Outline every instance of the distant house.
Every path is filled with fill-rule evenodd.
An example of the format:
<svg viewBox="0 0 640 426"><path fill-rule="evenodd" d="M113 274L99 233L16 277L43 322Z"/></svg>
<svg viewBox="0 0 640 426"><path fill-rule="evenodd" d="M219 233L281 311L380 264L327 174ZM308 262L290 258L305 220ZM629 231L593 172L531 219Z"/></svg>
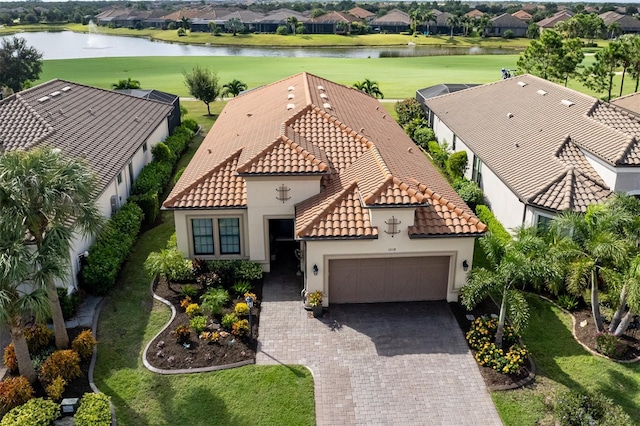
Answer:
<svg viewBox="0 0 640 426"><path fill-rule="evenodd" d="M173 105L83 85L63 80L53 80L10 96L0 101L0 150L29 149L42 146L60 149L63 154L86 161L98 178L97 201L99 212L108 219L128 198L133 182L144 165L152 160L152 148L169 135L168 119L173 109ZM91 247L92 240L81 235L75 235L71 251L71 271L65 286L76 286L81 256Z"/></svg>
<svg viewBox="0 0 640 426"><path fill-rule="evenodd" d="M428 99L424 103L438 141L442 143L446 141L454 151L466 151L470 162L467 177L481 186L494 214L508 229L523 225L544 224L557 213L565 210L584 211L589 204L600 202L608 198L613 190L640 195L640 115L622 107L624 100L619 103L607 103L540 78L526 74L504 80Z"/></svg>
<svg viewBox="0 0 640 426"><path fill-rule="evenodd" d="M269 33L275 33L279 26L288 26L287 20L291 17L295 17L297 19L298 23L305 24L310 20L310 18L290 9L279 9L269 13L263 17L256 20L255 23L256 32Z"/></svg>
<svg viewBox="0 0 640 426"><path fill-rule="evenodd" d="M368 22L376 18L376 14L365 9L360 7L354 7L348 11L348 13L357 18L364 21Z"/></svg>
<svg viewBox="0 0 640 426"><path fill-rule="evenodd" d="M264 17L266 15L248 10L237 10L226 14L222 15L218 18L214 22L222 27L230 20L234 18L240 20L248 30L252 32L256 30L255 23Z"/></svg>
<svg viewBox="0 0 640 426"><path fill-rule="evenodd" d="M141 89L124 89L115 91L137 97L151 100L164 103L172 106L173 108L167 119L168 121L168 127L169 135L173 134L174 130L181 124L181 113L179 96L165 92L153 89L149 90Z"/></svg>
<svg viewBox="0 0 640 426"><path fill-rule="evenodd" d="M520 10L512 14L515 18L520 19L520 20L528 23L529 22L532 20L532 15L527 12L523 10Z"/></svg>
<svg viewBox="0 0 640 426"><path fill-rule="evenodd" d="M425 104L425 100L446 94L452 93L480 85L478 84L450 84L444 83L421 89L416 92L416 99L420 104L431 126L434 118L429 116L429 110Z"/></svg>
<svg viewBox="0 0 640 426"><path fill-rule="evenodd" d="M250 91L229 101L163 205L174 213L178 249L191 258L214 259L248 259L260 263L267 272L283 258L292 258L296 249L306 291L323 291L325 304L431 300L456 300L472 262L475 237L484 233L485 227L378 101L362 92L307 73L301 73Z"/></svg>
<svg viewBox="0 0 640 426"><path fill-rule="evenodd" d="M599 15L603 20L606 27L609 27L611 24L616 23L619 25L623 34L635 34L640 33L640 21L638 18L627 15L621 14L611 11Z"/></svg>
<svg viewBox="0 0 640 426"><path fill-rule="evenodd" d="M328 34L345 33L349 32L351 24L354 22L361 22L359 18L344 12L333 11L320 16L319 16L308 21L305 25L309 32L315 34Z"/></svg>
<svg viewBox="0 0 640 426"><path fill-rule="evenodd" d="M485 15L484 13L476 9L474 9L464 15L465 16L466 16L473 19L481 17Z"/></svg>
<svg viewBox="0 0 640 426"><path fill-rule="evenodd" d="M563 10L565 11L560 11L555 14L540 21L537 24L541 31L548 29L552 29L559 23L569 19L574 15L569 10Z"/></svg>
<svg viewBox="0 0 640 426"><path fill-rule="evenodd" d="M448 19L453 15L447 12L442 12L434 9L433 11L436 17L435 24L431 26L431 32L435 34L450 34L450 28L448 24ZM456 33L458 29L454 28L454 33Z"/></svg>
<svg viewBox="0 0 640 426"><path fill-rule="evenodd" d="M525 36L528 27L527 23L507 13L502 14L491 19L492 26L485 29L484 34L487 36L496 36L503 37L507 31L511 31L515 37L521 37Z"/></svg>
<svg viewBox="0 0 640 426"><path fill-rule="evenodd" d="M383 16L373 19L370 24L375 31L394 33L398 33L410 30L411 20L407 13L398 9L393 9Z"/></svg>

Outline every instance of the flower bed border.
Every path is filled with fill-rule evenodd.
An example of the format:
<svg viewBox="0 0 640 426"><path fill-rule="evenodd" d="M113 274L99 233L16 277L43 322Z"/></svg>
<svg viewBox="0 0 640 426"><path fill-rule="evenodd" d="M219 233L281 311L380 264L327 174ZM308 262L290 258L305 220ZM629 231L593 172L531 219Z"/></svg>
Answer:
<svg viewBox="0 0 640 426"><path fill-rule="evenodd" d="M537 294L537 296L544 300L545 300L561 310L570 316L572 320L572 330L571 328L572 335L575 341L579 344L586 350L592 354L608 360L622 364L632 364L640 361L640 356L630 360L620 360L613 358L607 356L599 352L594 350L579 340L577 336L576 331L577 322L575 316L571 312L560 306L554 301L542 295Z"/></svg>
<svg viewBox="0 0 640 426"><path fill-rule="evenodd" d="M155 373L164 375L179 374L186 374L208 372L235 368L247 365L255 364L255 359L247 360L225 365L220 365L205 367L182 369L177 369L173 370L156 368L149 363L147 359L147 353L153 341L169 327L177 314L176 310L172 303L156 294L153 288L157 281L157 277L154 277L151 282L150 289L153 298L168 306L171 310L171 314L170 318L166 324L147 344L143 352L142 359L144 366L149 370Z"/></svg>

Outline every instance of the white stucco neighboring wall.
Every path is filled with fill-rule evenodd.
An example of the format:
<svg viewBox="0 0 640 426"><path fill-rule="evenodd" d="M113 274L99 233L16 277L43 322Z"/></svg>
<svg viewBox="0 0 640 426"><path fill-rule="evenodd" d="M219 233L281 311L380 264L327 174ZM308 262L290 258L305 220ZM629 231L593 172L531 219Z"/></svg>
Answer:
<svg viewBox="0 0 640 426"><path fill-rule="evenodd" d="M379 209L371 209L372 215L372 222L379 230L378 239L337 240L306 240L304 272L306 289L311 292L319 290L325 294L324 303L325 307L330 303L329 284L329 260L334 259L375 258L429 256L450 256L450 272L447 290L447 301L457 301L459 290L465 283L466 273L463 269L462 263L466 259L471 269L473 258L475 237L415 238L409 238L407 227L414 224L414 208ZM389 220L392 216L401 222L397 229L400 233L393 235L387 233L388 227L384 222ZM318 265L318 275L313 274L313 265Z"/></svg>
<svg viewBox="0 0 640 426"><path fill-rule="evenodd" d="M586 151L581 149L582 152L585 156L588 161L602 179L609 187L610 189L614 189L616 186L617 175L616 170L614 167L606 163L601 159Z"/></svg>
<svg viewBox="0 0 640 426"><path fill-rule="evenodd" d="M265 272L269 272L270 268L269 237L269 219L295 219L295 205L320 192L320 176L298 176L262 177L245 177L247 192L247 205L249 244L250 259L262 264ZM290 189L282 193L284 197L280 196L277 190L282 187ZM278 197L289 199L282 200Z"/></svg>

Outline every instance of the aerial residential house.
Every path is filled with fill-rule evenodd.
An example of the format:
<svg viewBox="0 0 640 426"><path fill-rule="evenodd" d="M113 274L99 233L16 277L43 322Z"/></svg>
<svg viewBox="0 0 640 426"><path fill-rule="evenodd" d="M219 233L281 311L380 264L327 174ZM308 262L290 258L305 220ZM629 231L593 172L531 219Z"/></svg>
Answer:
<svg viewBox="0 0 640 426"><path fill-rule="evenodd" d="M566 20L570 19L574 14L567 10L563 10L556 13L555 14L540 21L536 23L540 29L540 31L544 31L546 29L552 29L559 23Z"/></svg>
<svg viewBox="0 0 640 426"><path fill-rule="evenodd" d="M246 28L250 31L256 31L255 23L266 15L248 10L237 10L220 16L220 17L214 20L216 24L224 28L224 25L230 20L234 18L240 20Z"/></svg>
<svg viewBox="0 0 640 426"><path fill-rule="evenodd" d="M611 11L599 15L603 20L606 27L608 27L616 22L620 27L622 34L635 34L640 33L640 20L636 17L631 16L618 13Z"/></svg>
<svg viewBox="0 0 640 426"><path fill-rule="evenodd" d="M424 100L429 120L440 143L447 142L454 151L466 151L469 159L468 178L477 182L482 188L494 214L507 228L544 223L555 214L565 210L584 211L589 204L602 202L614 191L640 195L640 115L613 103L608 103L534 76L523 75Z"/></svg>
<svg viewBox="0 0 640 426"><path fill-rule="evenodd" d="M179 250L191 258L216 259L249 259L261 263L265 272L285 253L298 249L305 288L309 291L323 290L325 303L359 303L422 300L456 300L472 261L474 240L486 229L420 150L377 100L359 91L307 73L301 73L245 93L229 101L163 205L163 209L173 210Z"/></svg>
<svg viewBox="0 0 640 426"><path fill-rule="evenodd" d="M452 14L447 12L442 12L434 9L433 11L436 19L434 25L431 25L431 32L435 34L450 34L450 28L448 24L448 21ZM454 28L454 34L458 31Z"/></svg>
<svg viewBox="0 0 640 426"><path fill-rule="evenodd" d="M344 12L333 11L311 19L307 22L306 27L310 33L317 34L345 34L349 32L353 22L362 22L356 17Z"/></svg>
<svg viewBox="0 0 640 426"><path fill-rule="evenodd" d="M309 17L305 16L298 12L288 9L279 9L269 13L263 17L256 20L255 25L256 31L264 33L275 33L279 26L289 26L288 19L294 16L300 24L306 24L310 19Z"/></svg>
<svg viewBox="0 0 640 426"><path fill-rule="evenodd" d="M532 15L527 12L523 10L520 10L512 14L512 16L523 21L528 23L529 22L532 20Z"/></svg>
<svg viewBox="0 0 640 426"><path fill-rule="evenodd" d="M409 30L411 23L411 19L407 13L398 9L393 9L383 16L373 19L370 24L374 31L396 33L404 32Z"/></svg>
<svg viewBox="0 0 640 426"><path fill-rule="evenodd" d="M168 136L168 118L174 108L169 104L61 80L53 80L10 96L0 101L0 151L19 149L27 150L42 146L59 149L63 154L85 161L97 177L98 185L96 189L98 209L107 219L127 200L134 180L144 165L152 160L151 148ZM71 251L71 271L65 286L75 286L81 258L93 241L82 235L75 235Z"/></svg>
<svg viewBox="0 0 640 426"><path fill-rule="evenodd" d="M511 31L515 37L521 37L525 36L528 27L527 23L507 13L491 18L491 27L485 29L483 33L487 36L496 36L503 37L507 31Z"/></svg>
<svg viewBox="0 0 640 426"><path fill-rule="evenodd" d="M372 20L376 17L376 14L365 9L360 7L354 7L348 11L349 14L363 21L368 22Z"/></svg>
<svg viewBox="0 0 640 426"><path fill-rule="evenodd" d="M484 13L476 9L474 9L464 15L472 19L480 18L481 17L485 15Z"/></svg>

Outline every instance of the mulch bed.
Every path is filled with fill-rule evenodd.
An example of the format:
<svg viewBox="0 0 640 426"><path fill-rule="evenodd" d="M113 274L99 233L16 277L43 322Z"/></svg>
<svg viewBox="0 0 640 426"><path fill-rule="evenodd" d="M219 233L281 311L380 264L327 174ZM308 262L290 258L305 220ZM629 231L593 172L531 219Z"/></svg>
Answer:
<svg viewBox="0 0 640 426"><path fill-rule="evenodd" d="M517 387L520 382L528 377L532 367L527 359L524 365L517 374L510 375L499 372L489 367L477 365L484 380L485 384L488 388L507 387ZM473 320L467 319L467 315L471 315L475 318L485 315L498 314L499 310L497 306L490 300L485 300L470 311L459 303L448 303L459 325L465 335L469 330ZM470 349L472 353L475 358L475 351Z"/></svg>
<svg viewBox="0 0 640 426"><path fill-rule="evenodd" d="M170 302L175 307L177 314L169 326L158 336L153 340L147 353L147 361L154 367L161 369L172 370L220 366L255 359L258 334L259 316L259 303L255 304L252 310L253 336L253 342L246 336L241 337L230 334L223 336L216 342L208 342L201 340L193 330L186 345L177 343L175 338L174 331L179 325L189 325L189 318L180 304L183 297L180 293L184 284L170 283L163 279L159 279L153 290L157 295ZM219 321L224 314L232 312L236 301L234 299L222 315L216 316L213 321L209 316L208 331L222 330ZM261 285L257 285L254 292L260 301L261 295ZM197 284L189 283L192 288L202 290Z"/></svg>
<svg viewBox="0 0 640 426"><path fill-rule="evenodd" d="M574 331L577 338L580 342L592 350L597 351L596 339L597 333L591 310L585 307L571 313L575 316L576 323ZM622 349L617 360L628 361L633 360L640 357L640 342L638 339L638 332L635 333L631 330L626 330L628 331L619 338L622 345ZM605 321L605 330L609 324Z"/></svg>

